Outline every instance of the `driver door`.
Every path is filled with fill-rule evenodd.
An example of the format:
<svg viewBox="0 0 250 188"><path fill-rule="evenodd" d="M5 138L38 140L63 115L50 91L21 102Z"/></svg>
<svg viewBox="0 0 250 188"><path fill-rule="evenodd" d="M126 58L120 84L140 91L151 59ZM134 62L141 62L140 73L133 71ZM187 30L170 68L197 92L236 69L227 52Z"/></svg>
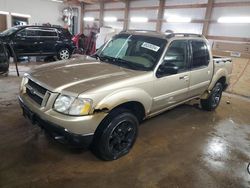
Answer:
<svg viewBox="0 0 250 188"><path fill-rule="evenodd" d="M40 38L38 34L38 28L29 27L22 30L17 33L13 40L13 43L15 51L19 56L32 55L38 55L40 51L39 45L40 41Z"/></svg>
<svg viewBox="0 0 250 188"><path fill-rule="evenodd" d="M188 98L189 84L190 77L189 62L189 57L188 53L189 53L188 40L173 40L170 44L164 57L163 61L159 67L156 73L157 78L155 82L155 90L154 88L155 93L153 101L153 111L157 112L163 110L168 107L172 106L181 102Z"/></svg>

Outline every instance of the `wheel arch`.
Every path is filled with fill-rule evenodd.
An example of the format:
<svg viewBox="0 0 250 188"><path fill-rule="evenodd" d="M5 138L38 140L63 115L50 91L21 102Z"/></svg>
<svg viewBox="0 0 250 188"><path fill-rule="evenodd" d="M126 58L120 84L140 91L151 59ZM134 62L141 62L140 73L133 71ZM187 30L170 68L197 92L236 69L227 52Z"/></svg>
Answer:
<svg viewBox="0 0 250 188"><path fill-rule="evenodd" d="M223 86L223 90L225 90L227 85L227 79L226 75L220 75L222 76L216 79L217 80L213 79L210 85L209 86L209 87L204 93L201 97L201 99L206 99L210 96L210 92L213 88L218 82L222 84Z"/></svg>
<svg viewBox="0 0 250 188"><path fill-rule="evenodd" d="M73 52L72 46L71 45L66 43L61 43L63 44L57 44L56 46L56 50L57 54L60 50L67 48L65 49L68 49L71 55Z"/></svg>
<svg viewBox="0 0 250 188"><path fill-rule="evenodd" d="M223 85L224 86L228 84L229 82L229 75L228 71L224 68L221 68L217 70L213 76L212 80L208 88L208 91L212 90L212 89L215 85L217 82L221 82Z"/></svg>
<svg viewBox="0 0 250 188"><path fill-rule="evenodd" d="M105 111L109 112L116 109L120 108L124 108L129 110L133 112L137 117L139 121L143 120L147 115L150 111L152 103L152 99L144 90L138 89L131 89L127 90L123 90L109 95L99 102L96 106L94 111Z"/></svg>

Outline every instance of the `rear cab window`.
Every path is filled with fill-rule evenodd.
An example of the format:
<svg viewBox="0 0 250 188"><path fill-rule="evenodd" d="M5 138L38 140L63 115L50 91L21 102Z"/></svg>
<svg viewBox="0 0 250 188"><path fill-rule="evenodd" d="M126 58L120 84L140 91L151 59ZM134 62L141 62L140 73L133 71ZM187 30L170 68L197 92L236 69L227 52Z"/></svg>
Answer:
<svg viewBox="0 0 250 188"><path fill-rule="evenodd" d="M192 58L191 69L193 69L204 68L208 66L210 58L209 53L208 47L206 43L204 41L200 40L192 40L190 41L191 45L192 53Z"/></svg>

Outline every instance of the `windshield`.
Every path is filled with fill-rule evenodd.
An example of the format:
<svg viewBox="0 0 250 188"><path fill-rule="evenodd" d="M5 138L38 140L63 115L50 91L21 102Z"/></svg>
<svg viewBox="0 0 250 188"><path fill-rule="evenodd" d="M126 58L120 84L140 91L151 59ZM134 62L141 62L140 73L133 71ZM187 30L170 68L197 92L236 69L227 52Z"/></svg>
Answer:
<svg viewBox="0 0 250 188"><path fill-rule="evenodd" d="M11 28L6 30L0 33L0 34L5 36L13 34L13 33L19 29L19 27L13 27Z"/></svg>
<svg viewBox="0 0 250 188"><path fill-rule="evenodd" d="M107 61L120 66L125 66L132 69L143 70L153 70L159 59L163 51L167 41L164 39L154 37L138 35L121 34L114 37L108 44L104 46L104 48L97 52L97 54L101 60Z"/></svg>

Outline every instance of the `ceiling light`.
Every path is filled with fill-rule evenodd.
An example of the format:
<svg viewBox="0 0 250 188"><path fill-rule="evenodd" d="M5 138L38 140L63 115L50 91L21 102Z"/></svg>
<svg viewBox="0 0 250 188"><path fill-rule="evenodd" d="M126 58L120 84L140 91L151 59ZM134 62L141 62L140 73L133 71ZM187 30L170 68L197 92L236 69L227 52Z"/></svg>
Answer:
<svg viewBox="0 0 250 188"><path fill-rule="evenodd" d="M218 22L219 23L250 23L250 17L221 17L217 20Z"/></svg>
<svg viewBox="0 0 250 188"><path fill-rule="evenodd" d="M4 11L0 11L0 14L5 15L9 15L9 12Z"/></svg>
<svg viewBox="0 0 250 188"><path fill-rule="evenodd" d="M187 17L186 17L172 16L174 17L169 17L167 18L167 22L178 23L187 23L191 22L191 18Z"/></svg>
<svg viewBox="0 0 250 188"><path fill-rule="evenodd" d="M148 18L144 17L131 17L130 21L133 22L148 22Z"/></svg>
<svg viewBox="0 0 250 188"><path fill-rule="evenodd" d="M115 17L104 17L104 21L107 22L116 22L117 20L117 18Z"/></svg>
<svg viewBox="0 0 250 188"><path fill-rule="evenodd" d="M32 16L27 14L26 14L12 13L10 14L13 16L21 17L30 18Z"/></svg>
<svg viewBox="0 0 250 188"><path fill-rule="evenodd" d="M61 3L63 3L63 0L52 0L50 1Z"/></svg>
<svg viewBox="0 0 250 188"><path fill-rule="evenodd" d="M84 21L89 22L94 21L96 19L93 17L84 17Z"/></svg>

